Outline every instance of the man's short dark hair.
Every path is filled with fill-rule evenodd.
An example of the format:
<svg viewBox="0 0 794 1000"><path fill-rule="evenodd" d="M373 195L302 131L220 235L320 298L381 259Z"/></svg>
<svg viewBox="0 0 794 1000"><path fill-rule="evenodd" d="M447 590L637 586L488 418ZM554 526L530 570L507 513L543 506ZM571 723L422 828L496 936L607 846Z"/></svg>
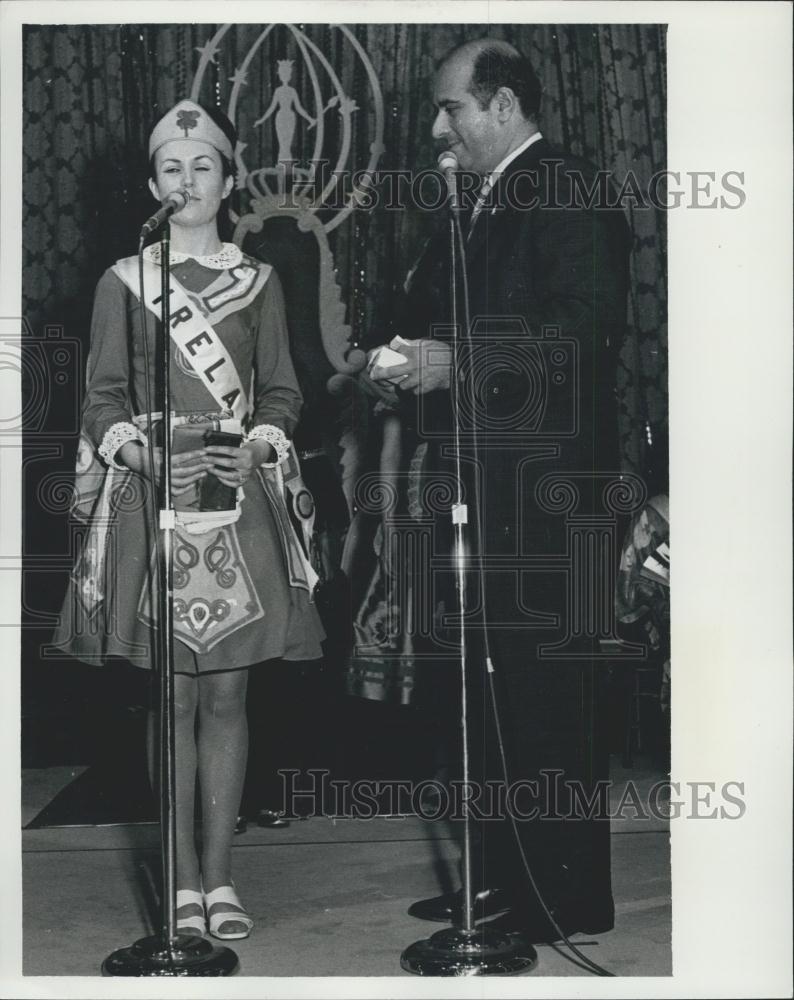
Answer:
<svg viewBox="0 0 794 1000"><path fill-rule="evenodd" d="M470 91L477 100L481 108L485 109L501 86L513 90L525 119L537 120L541 101L541 85L530 62L523 54L503 43L486 44L474 57L470 87Z"/></svg>

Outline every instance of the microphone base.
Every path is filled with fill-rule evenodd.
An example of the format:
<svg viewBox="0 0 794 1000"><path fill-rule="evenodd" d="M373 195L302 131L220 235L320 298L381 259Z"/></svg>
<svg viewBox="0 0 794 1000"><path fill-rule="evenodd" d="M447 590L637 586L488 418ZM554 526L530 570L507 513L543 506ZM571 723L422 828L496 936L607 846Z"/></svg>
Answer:
<svg viewBox="0 0 794 1000"><path fill-rule="evenodd" d="M180 935L170 949L161 935L154 935L139 940L129 947L117 950L104 960L101 970L103 976L124 977L210 977L231 976L237 971L239 964L236 953L229 948L213 946L208 940L192 935Z"/></svg>
<svg viewBox="0 0 794 1000"><path fill-rule="evenodd" d="M457 928L447 928L434 934L430 938L416 942L407 948L401 956L401 967L406 971L416 975L431 976L472 976L517 975L530 971L537 963L537 954L532 945L517 934L507 934L481 925L470 931Z"/></svg>

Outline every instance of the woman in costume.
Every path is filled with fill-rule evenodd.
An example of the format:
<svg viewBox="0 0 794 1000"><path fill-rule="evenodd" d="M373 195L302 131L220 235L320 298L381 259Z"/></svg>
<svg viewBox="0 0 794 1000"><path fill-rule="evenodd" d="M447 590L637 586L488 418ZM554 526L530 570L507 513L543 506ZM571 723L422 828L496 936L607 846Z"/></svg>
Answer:
<svg viewBox="0 0 794 1000"><path fill-rule="evenodd" d="M302 488L289 441L299 416L301 398L290 357L281 288L273 269L220 240L216 215L233 188L234 128L223 115L182 100L154 127L149 144L152 195L162 202L173 191L187 191L190 201L171 219L171 388L174 413L172 487L177 520L174 536L174 613L177 927L181 932L210 933L224 939L247 937L252 926L231 881L231 847L244 776L248 743L245 704L249 668L267 670L269 661L309 661L321 656L322 627L310 597L315 578L307 557L306 534L312 499ZM156 665L156 538L153 534L151 484L146 435L157 434L158 413L147 418L137 256L119 261L102 276L95 295L74 513L85 520L86 536L65 604L57 641L66 652L90 663L120 656L147 669ZM160 288L159 245L146 248L144 287L151 382L154 387ZM196 775L200 791L202 846L198 852L194 831ZM234 438L217 443L217 432L243 435L240 445Z"/></svg>

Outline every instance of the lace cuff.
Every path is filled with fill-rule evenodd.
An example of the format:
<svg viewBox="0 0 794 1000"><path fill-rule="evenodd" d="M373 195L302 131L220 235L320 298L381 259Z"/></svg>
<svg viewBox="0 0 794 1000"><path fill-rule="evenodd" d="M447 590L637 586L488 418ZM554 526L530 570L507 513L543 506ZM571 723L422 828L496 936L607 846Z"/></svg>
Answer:
<svg viewBox="0 0 794 1000"><path fill-rule="evenodd" d="M273 468L285 461L289 456L290 443L281 429L273 425L267 424L262 424L254 427L246 437L246 441L259 440L264 440L272 446L276 453L276 460L272 462L262 462L262 468Z"/></svg>
<svg viewBox="0 0 794 1000"><path fill-rule="evenodd" d="M117 469L124 469L127 467L115 461L115 456L121 446L129 441L136 441L145 442L145 436L130 422L117 422L107 430L98 448L98 452L104 461L110 466Z"/></svg>

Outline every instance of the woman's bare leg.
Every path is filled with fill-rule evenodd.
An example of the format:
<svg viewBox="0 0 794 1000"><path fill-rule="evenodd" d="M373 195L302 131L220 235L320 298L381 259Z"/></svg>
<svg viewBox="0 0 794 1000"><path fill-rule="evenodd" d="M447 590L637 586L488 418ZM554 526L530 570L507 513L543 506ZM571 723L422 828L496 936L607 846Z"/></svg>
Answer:
<svg viewBox="0 0 794 1000"><path fill-rule="evenodd" d="M198 727L198 770L202 809L202 846L201 869L205 893L232 883L231 852L237 815L239 811L248 750L248 732L246 712L247 669L200 676L198 683L199 716ZM245 929L244 925L230 923L227 930ZM225 911L232 908L224 903L221 908Z"/></svg>
<svg viewBox="0 0 794 1000"><path fill-rule="evenodd" d="M175 751L176 884L179 889L201 890L201 877L195 839L195 794L197 769L196 724L198 701L198 678L176 673L174 683L174 717ZM150 772L152 786L159 796L159 708L150 710L148 733ZM195 914L203 915L203 910L194 903L177 910L177 918Z"/></svg>

